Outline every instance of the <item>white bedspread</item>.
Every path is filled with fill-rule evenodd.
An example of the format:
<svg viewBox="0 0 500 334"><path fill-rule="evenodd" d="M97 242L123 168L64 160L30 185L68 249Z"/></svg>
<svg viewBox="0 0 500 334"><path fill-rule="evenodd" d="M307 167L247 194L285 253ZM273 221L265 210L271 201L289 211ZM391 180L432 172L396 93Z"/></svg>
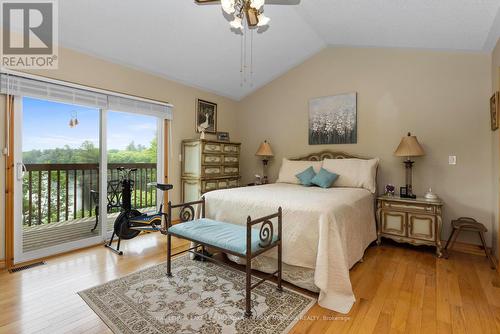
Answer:
<svg viewBox="0 0 500 334"><path fill-rule="evenodd" d="M255 218L276 212L280 205L283 210L283 262L287 264L314 269L314 283L320 290L319 305L341 313L348 313L355 301L348 270L361 259L367 246L376 238L373 195L367 190L355 188L331 188L327 189L280 183L266 185L213 191L205 194L206 202L206 217L236 224L246 224L247 215ZM266 253L266 256L276 256L276 251Z"/></svg>

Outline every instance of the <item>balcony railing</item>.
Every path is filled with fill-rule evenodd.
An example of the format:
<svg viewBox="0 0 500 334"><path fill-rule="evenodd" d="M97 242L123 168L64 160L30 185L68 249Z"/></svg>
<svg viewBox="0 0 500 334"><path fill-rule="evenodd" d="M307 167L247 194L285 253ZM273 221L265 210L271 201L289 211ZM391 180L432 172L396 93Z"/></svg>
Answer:
<svg viewBox="0 0 500 334"><path fill-rule="evenodd" d="M90 190L99 190L99 164L26 164L26 172L23 183L23 223L25 227L79 219L95 216L95 204L92 198ZM134 181L134 188L132 194L132 203L135 208L155 207L156 203L156 192L154 187L147 187L147 183L156 181L157 175L156 163L110 163L108 167L108 180L115 180L119 179L117 167L137 168L137 172L132 174Z"/></svg>

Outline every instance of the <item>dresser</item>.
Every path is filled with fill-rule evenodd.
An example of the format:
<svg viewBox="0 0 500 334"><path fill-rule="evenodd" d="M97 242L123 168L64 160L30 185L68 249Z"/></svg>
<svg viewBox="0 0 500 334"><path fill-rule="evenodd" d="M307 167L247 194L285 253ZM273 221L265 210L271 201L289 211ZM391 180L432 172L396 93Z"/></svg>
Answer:
<svg viewBox="0 0 500 334"><path fill-rule="evenodd" d="M430 245L436 247L436 256L442 257L441 247L442 213L443 202L439 201L430 201L423 198L411 199L389 196L381 196L377 198L377 244L380 244L381 237L389 238L398 242L404 242L416 245Z"/></svg>
<svg viewBox="0 0 500 334"><path fill-rule="evenodd" d="M182 201L186 202L198 200L202 194L212 190L238 187L240 183L240 143L205 140L182 140L182 162L181 185Z"/></svg>

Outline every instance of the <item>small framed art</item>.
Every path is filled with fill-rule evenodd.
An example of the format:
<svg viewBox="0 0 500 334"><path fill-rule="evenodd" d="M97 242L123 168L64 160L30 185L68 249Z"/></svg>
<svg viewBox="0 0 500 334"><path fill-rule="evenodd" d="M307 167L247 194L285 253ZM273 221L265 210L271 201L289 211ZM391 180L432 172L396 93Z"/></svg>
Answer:
<svg viewBox="0 0 500 334"><path fill-rule="evenodd" d="M496 92L491 96L490 101L490 108L491 126L491 130L494 131L499 128L499 92Z"/></svg>
<svg viewBox="0 0 500 334"><path fill-rule="evenodd" d="M222 141L228 142L230 141L229 134L228 132L217 132L217 140Z"/></svg>

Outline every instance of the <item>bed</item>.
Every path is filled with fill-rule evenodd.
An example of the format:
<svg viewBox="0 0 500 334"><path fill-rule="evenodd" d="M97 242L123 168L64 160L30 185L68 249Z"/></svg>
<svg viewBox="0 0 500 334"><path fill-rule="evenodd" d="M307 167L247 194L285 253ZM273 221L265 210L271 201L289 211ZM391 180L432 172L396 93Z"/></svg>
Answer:
<svg viewBox="0 0 500 334"><path fill-rule="evenodd" d="M320 306L342 313L348 313L355 301L349 276L349 269L362 258L365 250L376 238L376 228L374 210L374 188L366 189L362 187L343 187L344 179L340 187L325 188L313 187L305 187L299 184L282 182L271 184L212 191L205 194L207 217L236 224L245 224L247 216L257 217L272 213L281 205L283 212L283 279L297 286L319 293L318 301ZM307 164L309 160L317 166L333 159L348 159L359 158L343 153L323 152L294 160ZM254 259L251 268L265 272L275 271L276 261L276 253L268 252ZM285 160L278 181L282 178ZM229 258L237 263L237 258Z"/></svg>

